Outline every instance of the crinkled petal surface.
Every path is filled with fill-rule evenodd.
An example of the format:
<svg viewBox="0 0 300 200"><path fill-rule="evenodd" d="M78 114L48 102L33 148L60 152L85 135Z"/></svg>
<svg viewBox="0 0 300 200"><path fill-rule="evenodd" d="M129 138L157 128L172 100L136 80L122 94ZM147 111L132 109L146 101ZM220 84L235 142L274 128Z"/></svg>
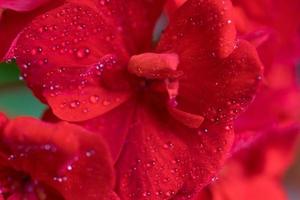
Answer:
<svg viewBox="0 0 300 200"><path fill-rule="evenodd" d="M142 42L148 38L148 36L144 38L153 27L156 19L162 7L162 1L156 5L155 2L140 1L136 3L132 1L127 3L116 1L105 2L91 1L71 1L71 3L67 3L38 17L28 26L24 30L17 40L14 50L14 54L17 58L17 61L29 86L42 101L50 105L55 115L62 119L70 121L81 121L93 118L110 110L119 105L129 97L128 84L125 77L120 79L107 74L114 72L123 72L120 74L126 74L125 70L130 53L138 51L139 48L137 43L148 46ZM124 10L133 16L127 18L119 15ZM149 23L140 23L137 16L140 13L142 20L149 19ZM140 34L140 30L143 26L147 27L145 34ZM155 6L145 10L140 9L152 5L152 2ZM111 91L112 83L114 89L117 88L117 91ZM136 38L139 42L135 41Z"/></svg>
<svg viewBox="0 0 300 200"><path fill-rule="evenodd" d="M41 122L31 118L18 118L9 122L1 135L1 164L7 168L21 172L27 175L32 179L53 189L65 199L85 199L89 200L98 199L115 199L112 191L114 184L114 177L111 158L105 144L100 137L77 126L62 122L55 125Z"/></svg>
<svg viewBox="0 0 300 200"><path fill-rule="evenodd" d="M180 58L179 70L183 71L185 77L179 80L179 93L177 97L178 106L181 110L200 115L206 119L199 130L186 128L175 122L171 118L163 108L156 110L158 103L147 103L138 107L124 147L117 164L119 196L123 199L141 199L147 197L151 199L162 198L181 199L194 198L198 191L211 181L223 162L232 143L232 130L230 124L234 116L252 100L258 84L262 68L254 47L244 41L235 42L235 30L233 25L230 21L230 12L231 6L228 1L195 1L191 0L178 9L171 21L159 44L157 51L177 53Z"/></svg>
<svg viewBox="0 0 300 200"><path fill-rule="evenodd" d="M101 135L108 145L110 149L111 154L114 161L117 161L123 146L126 142L126 138L130 128L135 112L135 101L130 100L116 108L100 116L93 119L81 122L78 124L93 132L101 134Z"/></svg>
<svg viewBox="0 0 300 200"><path fill-rule="evenodd" d="M205 124L206 129L190 129L180 124L171 118L167 111L159 109L155 109L156 105L147 104L149 105L141 105L137 108L124 145L122 152L116 165L117 173L117 183L118 193L121 199L146 199L182 199L193 198L202 187L209 183L222 165L232 144L233 132L220 124L219 126L212 126Z"/></svg>
<svg viewBox="0 0 300 200"><path fill-rule="evenodd" d="M108 13L103 13L109 18L114 18L119 24L118 29L122 29L126 35L126 43L128 47L129 52L133 54L134 53L136 54L141 52L147 50L152 47L152 41L153 29L158 18L161 14L164 5L167 0L151 0L153 1L145 0L138 0L140 1L132 0L125 0L127 1L117 0L102 1L92 0L87 1L92 2L98 5L98 9L102 10L104 6L108 11ZM70 0L76 3L81 2L78 0Z"/></svg>
<svg viewBox="0 0 300 200"><path fill-rule="evenodd" d="M3 59L5 55L12 45L14 40L17 36L28 23L30 23L33 18L45 12L50 9L54 8L60 5L63 2L60 0L56 0L58 1L52 1L40 7L40 8L30 12L18 12L10 10L3 10L1 14L0 21L0 41L1 45L0 50L0 59Z"/></svg>
<svg viewBox="0 0 300 200"><path fill-rule="evenodd" d="M158 47L158 52L174 52L178 54L180 58L180 63L177 69L184 72L183 78L179 80L179 90L177 98L179 108L187 112L203 116L207 120L212 122L221 121L230 121L251 102L255 94L262 75L262 66L255 49L247 41L235 41L235 30L231 17L232 8L229 1L204 1L190 0L180 7L171 19L169 27L163 35Z"/></svg>
<svg viewBox="0 0 300 200"><path fill-rule="evenodd" d="M18 39L15 54L17 58L17 62L21 68L30 88L31 87L38 97L49 104L56 115L63 119L71 121L78 121L91 118L103 113L116 106L126 99L127 92L110 92L105 88L101 82L101 75L103 70L108 67L115 68L122 68L128 56L125 47L122 35L121 30L117 30L118 24L113 18L108 18L104 15L109 11L103 6L102 10L89 1L83 4L67 3L35 19L23 32Z"/></svg>

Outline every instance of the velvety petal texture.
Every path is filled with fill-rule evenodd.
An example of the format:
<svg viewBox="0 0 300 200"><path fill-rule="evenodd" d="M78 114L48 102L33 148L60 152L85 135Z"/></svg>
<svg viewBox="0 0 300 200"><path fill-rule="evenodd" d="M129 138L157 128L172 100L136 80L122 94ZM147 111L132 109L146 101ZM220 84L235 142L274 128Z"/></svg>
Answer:
<svg viewBox="0 0 300 200"><path fill-rule="evenodd" d="M253 141L251 145L245 147L237 153L227 163L221 173L218 180L207 187L201 194L202 199L227 200L225 199L238 200L242 199L249 200L255 199L260 200L268 199L283 200L287 198L283 187L281 181L282 176L291 163L295 152L295 146L299 138L299 127L293 126L282 129L274 129L269 132L262 134Z"/></svg>
<svg viewBox="0 0 300 200"><path fill-rule="evenodd" d="M217 126L210 126L206 125L207 128L198 129L190 129L178 123L167 114L153 105L149 104L147 105L140 105L135 112L135 117L129 130L124 147L116 166L117 171L118 193L122 199L178 199L185 199L189 198L193 199L200 189L211 181L226 158L232 143L233 137L233 133L231 129L221 125Z"/></svg>
<svg viewBox="0 0 300 200"><path fill-rule="evenodd" d="M195 199L204 187L212 182L228 156L234 139L232 122L247 107L254 97L262 76L262 66L255 49L250 43L236 38L236 31L233 21L233 9L230 0L189 0L176 10L156 49L150 50L154 24L163 6L164 1L116 1L82 1L72 0L35 18L18 36L8 55L15 56L24 78L37 97L50 106L50 119L54 119L55 124L45 124L27 119L16 120L17 125L9 125L4 132L4 143L13 155L19 151L15 146L28 140L29 144L43 143L45 139L50 139L59 153L55 158L64 163L76 159L71 171L64 174L63 167L55 162L48 173L44 174L39 170L32 171L31 165L33 157L43 163L49 157L33 151L34 155L28 154L29 159L18 161L12 166L28 166L20 169L34 177L38 177L66 199L86 199L88 194L90 199L119 198L123 200L158 199L173 199L178 200ZM95 134L65 122L59 123L51 116L51 112L60 119L77 123ZM116 171L116 186L111 169L112 161ZM29 124L34 124L21 131L22 120ZM102 140L108 144L112 158L108 155ZM43 127L49 127L42 133L36 133ZM88 174L83 168L92 170ZM64 133L63 129L74 131ZM112 193L112 186L117 194Z"/></svg>
<svg viewBox="0 0 300 200"><path fill-rule="evenodd" d="M51 0L29 0L25 1L19 0L1 0L0 3L0 8L10 9L18 11L30 11L35 9L39 7L44 4L48 3Z"/></svg>
<svg viewBox="0 0 300 200"><path fill-rule="evenodd" d="M54 113L62 119L70 121L80 121L89 119L106 112L116 107L126 100L130 94L125 71L130 52L137 52L139 48L137 44L145 46L144 41L152 42L149 36L160 12L163 1L151 2L144 1L123 3L118 1L87 1L83 2L71 1L36 18L24 30L16 40L16 44L9 55L14 55L29 86L42 101L50 105ZM131 17L126 18L116 15L125 9ZM112 74L123 74L118 82L111 78ZM142 15L143 22L149 19L149 24L139 22L136 15ZM147 27L147 34L140 34L139 29ZM149 10L143 8L149 6Z"/></svg>
<svg viewBox="0 0 300 200"><path fill-rule="evenodd" d="M0 59L2 62L2 60L10 48L14 46L13 41L26 25L31 22L32 19L38 15L40 15L50 9L52 9L58 6L62 3L62 0L55 0L57 1L52 1L39 7L39 8L29 12L19 12L7 9L3 10L1 10L0 16L0 44L1 42L0 51ZM19 3L21 2L20 0Z"/></svg>
<svg viewBox="0 0 300 200"><path fill-rule="evenodd" d="M90 200L97 199L113 199L114 175L110 155L104 143L100 137L78 126L62 122L54 125L41 122L35 119L29 118L18 118L7 123L1 134L1 157L0 165L1 171L7 171L0 178L0 183L7 187L7 191L3 194L10 199L15 199L19 194L23 197L36 196L28 199L35 199L39 198L46 199L86 199ZM5 177L10 175L16 178L11 181L5 182Z"/></svg>
<svg viewBox="0 0 300 200"><path fill-rule="evenodd" d="M117 30L118 25L117 22L110 18L106 18L102 13L107 13L106 7L102 7L102 12L98 13L93 6L94 4L88 2L83 4L67 3L62 6L36 18L24 31L20 36L17 42L15 53L18 62L29 85L37 95L51 106L55 114L64 120L75 121L89 119L107 111L118 105L126 99L127 92L109 91L103 85L101 77L102 71L108 68L120 69L121 70L128 55L123 41L122 30Z"/></svg>
<svg viewBox="0 0 300 200"><path fill-rule="evenodd" d="M242 8L245 13L251 20L256 21L261 27L266 25L271 27L275 29L280 33L280 35L284 37L284 40L288 40L292 39L298 31L300 24L299 20L293 20L299 18L299 13L298 11L300 7L299 1L295 0L277 0L273 1L263 0L256 0L252 1L242 0L233 0L234 5L238 7L238 8ZM250 27L245 27L249 30ZM289 23L285 22L289 21ZM269 14L274 13L276 14Z"/></svg>
<svg viewBox="0 0 300 200"><path fill-rule="evenodd" d="M178 108L187 112L200 115L212 123L220 121L230 121L248 105L252 100L262 76L262 66L255 49L248 42L241 40L236 41L235 34L235 29L232 20L232 9L230 1L195 1L191 0L182 5L176 12L170 22L169 26L163 35L158 47L158 51L173 52L178 54L180 62L178 68L178 70L183 72L183 76L179 81L179 89L177 98Z"/></svg>
<svg viewBox="0 0 300 200"><path fill-rule="evenodd" d="M80 122L77 124L91 131L101 135L105 141L109 146L112 157L115 162L117 161L120 154L124 145L126 144L127 140L127 135L132 124L135 114L135 107L136 101L131 99L127 102L110 111L105 114L95 118L86 121Z"/></svg>

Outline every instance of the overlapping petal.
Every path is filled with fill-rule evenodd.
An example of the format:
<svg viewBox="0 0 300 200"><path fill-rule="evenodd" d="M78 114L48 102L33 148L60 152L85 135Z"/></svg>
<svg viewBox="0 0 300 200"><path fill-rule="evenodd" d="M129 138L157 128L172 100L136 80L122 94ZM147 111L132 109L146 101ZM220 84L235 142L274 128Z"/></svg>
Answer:
<svg viewBox="0 0 300 200"><path fill-rule="evenodd" d="M123 150L116 165L118 193L122 199L142 199L146 198L153 199L185 199L189 198L193 199L200 189L210 182L216 174L218 170L222 165L232 144L233 134L232 129L221 126L207 126L198 130L194 129L190 129L180 124L170 117L167 112L160 109L155 109L155 105L150 103L147 105L140 105L135 112L135 120L130 127Z"/></svg>
<svg viewBox="0 0 300 200"><path fill-rule="evenodd" d="M251 102L255 94L262 75L262 67L257 54L255 48L245 41L236 41L235 30L232 20L232 9L229 1L189 1L178 9L171 20L170 25L164 34L158 46L158 51L176 52L180 58L180 62L178 70L183 71L183 78L179 80L179 90L177 98L178 106L181 110L200 115L211 122L226 121L230 121Z"/></svg>
<svg viewBox="0 0 300 200"><path fill-rule="evenodd" d="M10 173L3 173L4 176L15 174L16 178L12 184L18 184L32 188L27 190L14 191L13 188L7 194L12 195L11 199L20 195L24 197L34 196L45 199L52 199L46 195L55 195L56 199L64 198L65 199L116 199L112 192L114 184L114 175L110 155L104 143L100 137L77 126L62 122L54 125L41 122L31 118L18 118L9 122L1 134L1 170L10 170ZM26 180L19 180L22 173L28 177ZM1 184L5 179L0 179ZM50 190L53 192L46 193Z"/></svg>
<svg viewBox="0 0 300 200"><path fill-rule="evenodd" d="M13 50L24 77L27 81L29 86L41 100L49 104L56 115L63 119L70 121L81 121L95 117L110 110L124 102L129 97L128 87L124 87L126 91L119 90L118 86L123 85L128 85L126 78L126 72L123 72L127 64L129 53L136 52L139 48L135 39L139 40L138 44L146 45L142 40L149 39L148 35L152 33L152 29L161 7L162 7L163 1L159 3L142 1L137 3L131 2L126 3L117 1L108 2L88 1L84 2L72 1L67 3L38 17L28 26L24 30L17 39L16 45ZM126 19L118 15L119 9L124 10L133 16ZM143 16L141 20L149 19L149 23L141 23L139 20L133 21L132 17L138 14ZM114 80L110 77L114 74L124 74L123 79ZM156 5L148 10L144 10L140 9L152 3ZM140 28L147 27L146 34L140 34ZM111 87L115 90L116 86L118 91L111 91ZM135 36L135 33L139 33L139 36ZM131 37L126 37L131 34Z"/></svg>
<svg viewBox="0 0 300 200"><path fill-rule="evenodd" d="M252 145L248 146L241 150L232 158L228 162L223 169L218 181L208 186L201 194L203 198L208 200L211 199L218 200L233 199L231 200L240 199L256 199L261 200L269 198L276 200L282 200L287 198L281 183L281 179L288 166L292 163L295 150L295 146L299 138L299 127L295 126L290 127L281 129L274 129L266 133L262 134L253 141L252 140Z"/></svg>
<svg viewBox="0 0 300 200"><path fill-rule="evenodd" d="M123 147L127 142L127 135L132 125L132 122L134 118L136 101L131 99L127 102L110 111L105 114L90 120L79 122L78 125L82 126L87 129L93 132L100 134L108 145L110 149L110 152L115 163L118 159Z"/></svg>
<svg viewBox="0 0 300 200"><path fill-rule="evenodd" d="M233 0L234 5L240 8L242 8L245 13L250 19L250 20L255 21L260 24L261 27L266 25L276 29L285 40L289 40L292 39L291 36L294 36L298 29L300 24L298 20L292 20L300 17L298 11L300 7L299 1L295 0L290 0L286 1L282 0L271 1L263 0L256 0L252 1L242 0ZM289 23L285 22L289 21Z"/></svg>
<svg viewBox="0 0 300 200"><path fill-rule="evenodd" d="M127 71L127 63L130 56L148 48L151 42L152 28L164 1L130 1L126 2L116 1L71 1L36 18L23 31L16 40L16 45L13 50L27 83L39 98L50 106L54 114L63 120L80 122L82 126L103 136L108 143L114 160L116 161L117 179L116 191L121 199L195 199L200 190L212 181L227 157L233 141L232 121L252 101L261 78L262 67L255 50L248 42L236 39L230 1L208 0L210 1L190 0L176 11L156 50L156 53L171 53L179 56L179 65L176 70L184 75L178 79L177 111L186 117L185 122L196 116L201 122L190 128L176 117L170 112L162 95L152 91L148 94L143 91L132 97L136 98L132 106L130 101L126 103L132 94L131 78ZM95 180L89 176L80 184L75 181L75 175L81 177L84 170L78 171L74 175L66 178L75 184L69 186L60 174L55 176L55 183L51 182L48 176L38 170L34 171L24 168L32 176L36 174L60 192L65 198L70 199L73 194L64 188L77 188L81 185L93 185ZM76 137L72 143L73 134L64 135L56 144L67 155L84 154L82 149L76 146L87 143L90 147L96 145L97 138ZM113 180L109 171L110 161L105 157L108 161L103 172L110 176L110 182L101 188L106 195L112 186ZM83 167L96 152L95 150L88 151L84 145L85 157L81 159ZM36 134L30 138L30 143L35 142L49 133ZM94 187L85 189L91 195L95 194ZM19 123L11 132L21 132ZM59 123L50 127L73 126ZM44 159L34 152L34 156L44 163ZM156 5L148 10L140 9L152 5ZM28 166L29 159L19 166ZM94 166L98 163L103 164L104 160L96 161ZM56 158L65 160L64 154ZM62 167L54 165L49 169L58 168ZM8 140L20 137L15 135ZM147 18L149 23L144 24ZM95 195L89 198L100 197ZM140 30L145 29L145 33Z"/></svg>
<svg viewBox="0 0 300 200"><path fill-rule="evenodd" d="M45 12L58 6L63 2L59 0L60 1L52 1L46 4L41 6L41 7L30 12L18 12L10 10L4 10L1 12L0 23L0 41L1 45L0 50L0 56L1 62L5 55L12 45L14 40L17 36L28 23L30 23L33 18ZM18 2L18 4L23 4L20 2ZM23 3L24 5L24 1L22 1Z"/></svg>
<svg viewBox="0 0 300 200"><path fill-rule="evenodd" d="M138 0L140 1L132 0L123 1L117 0L105 0L103 1L91 0L86 1L89 2L97 7L96 9L102 10L104 7L109 12L105 13L107 18L112 18L119 23L119 29L122 29L125 34L126 32L126 38L125 38L128 49L130 53L139 53L143 51L148 50L152 47L152 40L153 30L157 20L161 13L166 0L155 0L151 1L145 0ZM76 3L80 3L80 1L76 0L70 0Z"/></svg>
<svg viewBox="0 0 300 200"><path fill-rule="evenodd" d="M236 7L235 10L237 22L237 28L239 32L243 34L251 32L258 33L262 26L270 30L269 38L257 47L258 53L265 67L265 85L258 93L257 98L245 114L240 117L236 124L236 128L237 132L246 131L260 131L268 129L271 127L282 126L299 122L299 88L296 79L296 67L299 57L298 42L297 42L299 23L297 20L292 20L300 14L296 11L300 5L294 1L278 1L274 2L264 1L249 1L237 0L233 2ZM271 11L274 14L270 15ZM261 113L264 113L262 117ZM285 22L290 21L290 23Z"/></svg>
<svg viewBox="0 0 300 200"><path fill-rule="evenodd" d="M24 76L36 95L51 106L55 114L64 119L71 121L83 120L94 117L120 104L126 98L127 92L111 92L106 89L101 82L101 78L102 72L108 68L114 68L121 69L126 61L128 56L121 32L123 30L118 30L118 23L112 18L108 18L102 15L108 12L104 6L102 12L95 10L91 5L67 3L62 6L40 16L33 21L23 32L18 39L15 54L17 58L17 62L21 68Z"/></svg>

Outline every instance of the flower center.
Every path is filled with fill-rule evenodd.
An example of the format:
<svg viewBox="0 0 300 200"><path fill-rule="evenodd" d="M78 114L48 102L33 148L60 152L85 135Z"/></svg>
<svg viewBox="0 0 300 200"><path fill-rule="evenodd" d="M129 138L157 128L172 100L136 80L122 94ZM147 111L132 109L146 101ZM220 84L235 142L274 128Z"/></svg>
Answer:
<svg viewBox="0 0 300 200"><path fill-rule="evenodd" d="M23 173L8 169L6 169L1 173L0 182L0 194L1 194L5 197L3 198L7 198L12 195L19 192L28 192L29 189L31 189L31 181L30 177Z"/></svg>
<svg viewBox="0 0 300 200"><path fill-rule="evenodd" d="M160 90L167 93L169 98L166 103L167 109L170 115L176 120L180 122L186 126L190 128L199 128L204 120L203 116L188 113L177 108L177 104L176 97L178 96L179 86L179 79L184 75L182 71L178 70L179 62L180 64L179 56L174 53L160 53L162 54L154 53L146 53L142 54L131 56L128 66L128 71L138 77L142 78L146 81L155 81L156 85L155 84L156 91Z"/></svg>

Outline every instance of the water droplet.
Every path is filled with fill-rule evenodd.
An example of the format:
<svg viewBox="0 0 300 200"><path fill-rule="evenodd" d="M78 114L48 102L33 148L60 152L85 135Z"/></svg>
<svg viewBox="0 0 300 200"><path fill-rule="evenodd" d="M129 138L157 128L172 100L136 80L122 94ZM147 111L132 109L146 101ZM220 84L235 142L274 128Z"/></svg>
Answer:
<svg viewBox="0 0 300 200"><path fill-rule="evenodd" d="M69 104L70 108L76 108L80 106L80 102L78 101L73 101Z"/></svg>
<svg viewBox="0 0 300 200"><path fill-rule="evenodd" d="M58 182L61 183L65 181L67 181L67 177L63 176L65 177L53 177L53 180Z"/></svg>
<svg viewBox="0 0 300 200"><path fill-rule="evenodd" d="M99 96L95 95L92 95L89 100L90 100L91 103L95 104L99 102Z"/></svg>
<svg viewBox="0 0 300 200"><path fill-rule="evenodd" d="M46 146L45 144L43 148L48 151L51 149L51 145L50 144L46 144Z"/></svg>
<svg viewBox="0 0 300 200"><path fill-rule="evenodd" d="M111 104L111 101L109 100L105 100L101 103L105 106L107 106Z"/></svg>
<svg viewBox="0 0 300 200"><path fill-rule="evenodd" d="M218 179L218 177L214 177L210 180L213 182L217 181Z"/></svg>
<svg viewBox="0 0 300 200"><path fill-rule="evenodd" d="M21 66L25 69L26 69L30 66L28 64L24 64Z"/></svg>
<svg viewBox="0 0 300 200"><path fill-rule="evenodd" d="M90 157L94 155L95 153L95 151L93 150L89 150L91 151L88 151L84 154L88 157Z"/></svg>
<svg viewBox="0 0 300 200"><path fill-rule="evenodd" d="M74 168L70 165L68 165L67 168L68 171L70 171Z"/></svg>
<svg viewBox="0 0 300 200"><path fill-rule="evenodd" d="M81 48L83 49L79 49L76 53L77 58L82 58L87 57L90 53L91 52L89 48Z"/></svg>
<svg viewBox="0 0 300 200"><path fill-rule="evenodd" d="M37 54L37 50L36 49L32 49L31 52L32 55L36 55Z"/></svg>
<svg viewBox="0 0 300 200"><path fill-rule="evenodd" d="M89 109L85 108L84 110L83 108L83 113L88 113L89 111Z"/></svg>
<svg viewBox="0 0 300 200"><path fill-rule="evenodd" d="M10 156L9 154L8 160L10 161L15 159L15 156L11 154Z"/></svg>

